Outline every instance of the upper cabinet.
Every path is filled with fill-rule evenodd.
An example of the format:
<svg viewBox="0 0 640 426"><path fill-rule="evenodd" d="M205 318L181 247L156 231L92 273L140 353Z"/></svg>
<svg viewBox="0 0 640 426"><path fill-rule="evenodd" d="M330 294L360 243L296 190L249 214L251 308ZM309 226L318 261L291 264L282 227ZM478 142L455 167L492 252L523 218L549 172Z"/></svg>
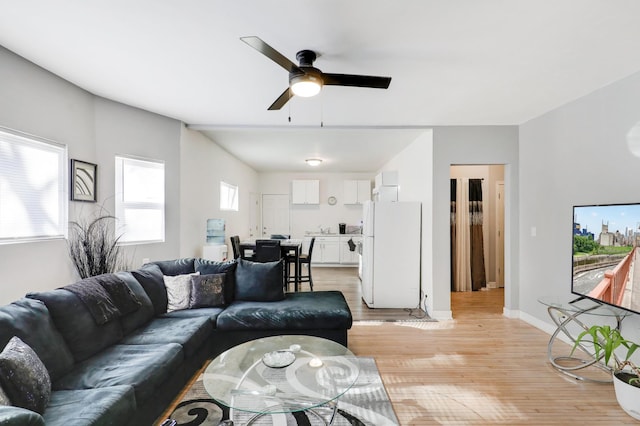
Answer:
<svg viewBox="0 0 640 426"><path fill-rule="evenodd" d="M360 204L371 199L371 182L368 180L344 180L344 189L343 194L344 204Z"/></svg>
<svg viewBox="0 0 640 426"><path fill-rule="evenodd" d="M292 191L291 204L319 204L320 199L319 192L319 180L292 180Z"/></svg>
<svg viewBox="0 0 640 426"><path fill-rule="evenodd" d="M383 186L395 186L399 185L398 172L396 171L384 171L375 176L375 188L379 188Z"/></svg>

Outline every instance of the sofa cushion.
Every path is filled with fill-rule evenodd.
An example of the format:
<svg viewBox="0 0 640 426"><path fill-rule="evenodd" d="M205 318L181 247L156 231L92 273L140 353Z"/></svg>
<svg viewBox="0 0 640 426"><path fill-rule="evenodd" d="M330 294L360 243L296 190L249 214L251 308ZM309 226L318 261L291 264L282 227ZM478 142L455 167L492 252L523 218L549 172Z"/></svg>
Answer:
<svg viewBox="0 0 640 426"><path fill-rule="evenodd" d="M122 328L120 321L112 321L102 325L97 325L84 303L74 294L64 289L58 289L53 291L30 293L26 297L43 301L48 309L55 325L62 335L76 361L81 361L99 352L103 349L119 341L123 336Z"/></svg>
<svg viewBox="0 0 640 426"><path fill-rule="evenodd" d="M167 304L167 312L172 312L177 310L188 309L190 300L191 290L191 278L193 274L186 274L182 275L178 275L170 276L164 275L163 278L167 294L168 303Z"/></svg>
<svg viewBox="0 0 640 426"><path fill-rule="evenodd" d="M166 312L168 303L166 291L163 278L163 273L159 266L155 264L145 264L142 268L131 271L131 273L144 289L152 303L154 307L155 316Z"/></svg>
<svg viewBox="0 0 640 426"><path fill-rule="evenodd" d="M178 275L189 274L195 272L194 264L195 258L184 258L180 259L161 261L156 261L152 263L160 267L161 270L164 275Z"/></svg>
<svg viewBox="0 0 640 426"><path fill-rule="evenodd" d="M268 303L263 303L247 301L235 301L218 316L217 323L217 329L224 330L243 330L250 329L273 330L304 329L349 329L352 324L352 318L350 310L342 293L338 291L317 291L313 292L305 292L287 293L284 300Z"/></svg>
<svg viewBox="0 0 640 426"><path fill-rule="evenodd" d="M139 301L141 305L138 310L126 315L121 318L121 322L124 335L126 335L150 321L155 315L153 304L142 286L134 277L130 272L126 272L117 272L115 275L122 279Z"/></svg>
<svg viewBox="0 0 640 426"><path fill-rule="evenodd" d="M269 302L282 300L284 297L284 264L282 259L279 261L262 263L239 259L236 271L235 295L233 300L243 301Z"/></svg>
<svg viewBox="0 0 640 426"><path fill-rule="evenodd" d="M237 263L235 260L223 262L220 262L203 259L195 259L195 270L202 275L225 273L226 275L224 296L225 298L225 303L230 303L233 299L235 295L235 272L237 267Z"/></svg>
<svg viewBox="0 0 640 426"><path fill-rule="evenodd" d="M84 426L88 425L95 426L125 425L136 411L136 404L133 386L113 386L109 387L91 389L54 391L48 406L43 416L47 426Z"/></svg>
<svg viewBox="0 0 640 426"><path fill-rule="evenodd" d="M210 336L213 330L213 326L209 318L205 316L191 318L158 318L124 338L121 344L133 345L150 344L179 343L182 346L186 357L189 358L205 343Z"/></svg>
<svg viewBox="0 0 640 426"><path fill-rule="evenodd" d="M51 381L47 369L34 351L18 337L12 337L0 354L0 381L12 405L31 410L43 415L51 394Z"/></svg>
<svg viewBox="0 0 640 426"><path fill-rule="evenodd" d="M7 426L46 426L43 417L39 414L30 410L12 406L0 406L0 425Z"/></svg>
<svg viewBox="0 0 640 426"><path fill-rule="evenodd" d="M182 347L174 342L167 344L139 345L114 345L107 348L92 357L77 364L72 372L53 383L53 390L67 390L101 388L120 385L128 385L133 386L137 406L142 406L151 398L167 378L178 370L184 358Z"/></svg>
<svg viewBox="0 0 640 426"><path fill-rule="evenodd" d="M0 348L4 347L13 336L18 336L35 351L46 367L53 381L72 369L74 362L73 356L63 337L55 326L51 316L43 301L25 298L21 298L13 303L0 307Z"/></svg>
<svg viewBox="0 0 640 426"><path fill-rule="evenodd" d="M222 306L225 304L224 293L225 282L226 274L211 274L207 275L192 276L190 280L191 289L190 294L189 309L197 308Z"/></svg>
<svg viewBox="0 0 640 426"><path fill-rule="evenodd" d="M207 317L215 329L217 318L221 312L225 309L221 307L214 307L212 308L197 308L193 309L176 311L168 313L163 314L158 318L194 318Z"/></svg>

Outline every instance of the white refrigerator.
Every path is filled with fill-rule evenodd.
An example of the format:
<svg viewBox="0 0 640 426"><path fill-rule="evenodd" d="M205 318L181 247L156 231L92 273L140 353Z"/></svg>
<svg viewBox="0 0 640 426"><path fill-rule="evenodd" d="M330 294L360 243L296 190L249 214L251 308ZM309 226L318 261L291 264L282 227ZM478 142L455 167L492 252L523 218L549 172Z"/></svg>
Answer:
<svg viewBox="0 0 640 426"><path fill-rule="evenodd" d="M376 202L366 201L363 206L362 298L370 308L415 308L419 306L420 300L421 252L421 204L417 202Z"/></svg>

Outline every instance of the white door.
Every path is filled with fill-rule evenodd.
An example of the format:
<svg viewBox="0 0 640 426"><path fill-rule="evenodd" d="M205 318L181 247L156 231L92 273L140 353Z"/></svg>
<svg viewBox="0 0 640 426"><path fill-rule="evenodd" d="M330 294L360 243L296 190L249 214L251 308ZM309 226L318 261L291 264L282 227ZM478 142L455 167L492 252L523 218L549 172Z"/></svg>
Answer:
<svg viewBox="0 0 640 426"><path fill-rule="evenodd" d="M289 194L263 194L262 199L262 237L268 238L272 234L290 234L289 203Z"/></svg>

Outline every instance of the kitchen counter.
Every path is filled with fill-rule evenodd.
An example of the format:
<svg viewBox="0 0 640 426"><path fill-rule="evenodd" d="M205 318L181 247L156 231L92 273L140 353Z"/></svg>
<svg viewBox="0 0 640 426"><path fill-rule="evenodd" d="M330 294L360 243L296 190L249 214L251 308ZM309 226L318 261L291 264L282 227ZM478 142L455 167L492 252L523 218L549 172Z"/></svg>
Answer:
<svg viewBox="0 0 640 426"><path fill-rule="evenodd" d="M304 238L309 239L314 236L316 238L312 258L312 264L318 266L345 266L358 267L358 254L355 250L351 250L351 245L360 243L362 239L362 234L316 233L306 233ZM305 245L303 252L308 249Z"/></svg>

